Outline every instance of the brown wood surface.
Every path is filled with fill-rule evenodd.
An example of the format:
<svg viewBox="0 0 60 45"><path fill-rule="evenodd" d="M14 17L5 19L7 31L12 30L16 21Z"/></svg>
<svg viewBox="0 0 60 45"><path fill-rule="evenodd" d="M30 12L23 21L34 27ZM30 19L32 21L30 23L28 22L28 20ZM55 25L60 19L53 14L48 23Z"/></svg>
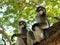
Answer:
<svg viewBox="0 0 60 45"><path fill-rule="evenodd" d="M37 45L60 45L60 21L58 22L54 24L52 24L54 25L49 28L45 30L50 30L50 32L48 32L48 35L50 35L49 38L43 40Z"/></svg>

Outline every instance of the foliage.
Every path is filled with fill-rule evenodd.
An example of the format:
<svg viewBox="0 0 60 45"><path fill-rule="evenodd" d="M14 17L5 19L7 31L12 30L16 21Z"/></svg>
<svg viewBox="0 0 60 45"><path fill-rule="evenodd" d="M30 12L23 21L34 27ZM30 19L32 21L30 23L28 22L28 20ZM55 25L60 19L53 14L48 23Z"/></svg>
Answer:
<svg viewBox="0 0 60 45"><path fill-rule="evenodd" d="M37 5L42 5L46 7L47 12L47 16L49 20L50 23L52 24L58 21L53 18L54 17L60 17L60 7L59 9L60 5L60 0L45 0L47 1L41 0L0 0L0 25L2 25L5 29L5 31L7 34L6 30L7 31L11 32L9 33L10 37L13 33L17 33L18 31L18 24L19 20L24 19L26 20L28 24L30 24L34 22L36 20L34 19L36 14L35 10ZM12 27L13 27L13 28L12 29Z"/></svg>

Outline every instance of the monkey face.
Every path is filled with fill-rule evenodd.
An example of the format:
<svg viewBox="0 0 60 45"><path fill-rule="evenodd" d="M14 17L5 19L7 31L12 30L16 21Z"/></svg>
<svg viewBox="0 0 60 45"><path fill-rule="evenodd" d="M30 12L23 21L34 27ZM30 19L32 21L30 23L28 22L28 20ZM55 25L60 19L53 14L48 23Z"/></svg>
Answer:
<svg viewBox="0 0 60 45"><path fill-rule="evenodd" d="M19 26L22 30L22 28L26 28L26 22L25 21L21 21L19 22Z"/></svg>
<svg viewBox="0 0 60 45"><path fill-rule="evenodd" d="M23 27L24 29L24 25L23 24L19 26L21 30Z"/></svg>
<svg viewBox="0 0 60 45"><path fill-rule="evenodd" d="M39 13L41 15L44 13L43 10L40 10Z"/></svg>
<svg viewBox="0 0 60 45"><path fill-rule="evenodd" d="M38 6L36 10L36 12L40 13L38 14L42 14L46 13L46 11L45 7L41 6Z"/></svg>

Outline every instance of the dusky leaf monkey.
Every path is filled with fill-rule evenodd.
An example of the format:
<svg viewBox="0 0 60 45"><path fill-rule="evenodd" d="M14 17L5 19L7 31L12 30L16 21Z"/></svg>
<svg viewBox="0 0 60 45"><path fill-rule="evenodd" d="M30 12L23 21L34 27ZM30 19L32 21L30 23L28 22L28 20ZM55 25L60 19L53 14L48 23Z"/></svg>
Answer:
<svg viewBox="0 0 60 45"><path fill-rule="evenodd" d="M38 6L36 9L37 14L36 17L36 23L40 23L39 26L40 24L40 29L43 29L41 30L49 28L50 26L49 22L47 18L46 11L45 7L41 6ZM45 31L44 35L48 38L47 32Z"/></svg>
<svg viewBox="0 0 60 45"><path fill-rule="evenodd" d="M28 45L38 45L40 42L41 41L44 39L44 33L42 29L40 29L40 25L39 24L41 23L36 23L32 25L32 31L29 31L28 34L28 39L27 37L28 42L27 40Z"/></svg>
<svg viewBox="0 0 60 45"><path fill-rule="evenodd" d="M41 41L44 39L44 32L40 27L40 23L36 23L32 25L32 30L34 34L34 35L36 42L32 45L38 45L40 42Z"/></svg>
<svg viewBox="0 0 60 45"><path fill-rule="evenodd" d="M42 29L49 28L50 25L48 19L47 18L46 11L45 7L41 6L38 6L36 9L37 14L35 18L37 23L40 23L41 26L39 27Z"/></svg>
<svg viewBox="0 0 60 45"><path fill-rule="evenodd" d="M15 35L16 38L17 37L16 45L27 45L27 27L26 29L27 25L25 21L21 21L18 23L19 29L19 33L21 30L21 33L17 34L13 34L11 38L11 41Z"/></svg>
<svg viewBox="0 0 60 45"><path fill-rule="evenodd" d="M46 15L46 9L43 6L39 6L37 7L36 12L37 12L37 14L35 18L36 19L36 24L32 25L32 31L30 31L31 33L28 33L29 35L28 36L29 38L27 38L29 40L29 38L30 38L31 41L30 42L31 45L36 45L34 43L37 43L44 39L44 32L43 29L49 28L50 27L50 24L49 23ZM31 36L31 33L32 33L32 35L34 35L35 38L35 40L32 38L33 36ZM47 36L47 33L45 34L46 36L49 37ZM30 36L30 37L29 36ZM29 42L28 42L29 43Z"/></svg>
<svg viewBox="0 0 60 45"><path fill-rule="evenodd" d="M44 30L45 31L43 31L45 36L43 37L48 38L49 38L48 31L49 33L49 30L45 30L51 26L50 25L49 22L47 18L46 11L45 7L41 6L38 6L36 9L37 14L36 17L36 23L40 23L40 29ZM60 21L60 18L56 17L52 17L54 18Z"/></svg>

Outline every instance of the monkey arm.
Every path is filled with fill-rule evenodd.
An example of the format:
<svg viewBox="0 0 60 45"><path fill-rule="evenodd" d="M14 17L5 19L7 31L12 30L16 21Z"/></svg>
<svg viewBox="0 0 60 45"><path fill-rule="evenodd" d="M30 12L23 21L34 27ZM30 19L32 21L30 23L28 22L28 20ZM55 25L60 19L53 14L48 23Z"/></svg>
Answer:
<svg viewBox="0 0 60 45"><path fill-rule="evenodd" d="M59 17L55 17L53 18L60 21L60 18Z"/></svg>
<svg viewBox="0 0 60 45"><path fill-rule="evenodd" d="M24 37L24 35L22 34L13 34L11 38L12 42L13 41L13 37Z"/></svg>
<svg viewBox="0 0 60 45"><path fill-rule="evenodd" d="M34 35L32 31L29 31L28 33L31 39L34 40L35 40L35 39Z"/></svg>
<svg viewBox="0 0 60 45"><path fill-rule="evenodd" d="M13 41L13 37L16 36L17 36L17 34L13 34L11 37L12 42Z"/></svg>
<svg viewBox="0 0 60 45"><path fill-rule="evenodd" d="M48 29L50 26L50 24L47 18L47 15L46 18L48 25Z"/></svg>

